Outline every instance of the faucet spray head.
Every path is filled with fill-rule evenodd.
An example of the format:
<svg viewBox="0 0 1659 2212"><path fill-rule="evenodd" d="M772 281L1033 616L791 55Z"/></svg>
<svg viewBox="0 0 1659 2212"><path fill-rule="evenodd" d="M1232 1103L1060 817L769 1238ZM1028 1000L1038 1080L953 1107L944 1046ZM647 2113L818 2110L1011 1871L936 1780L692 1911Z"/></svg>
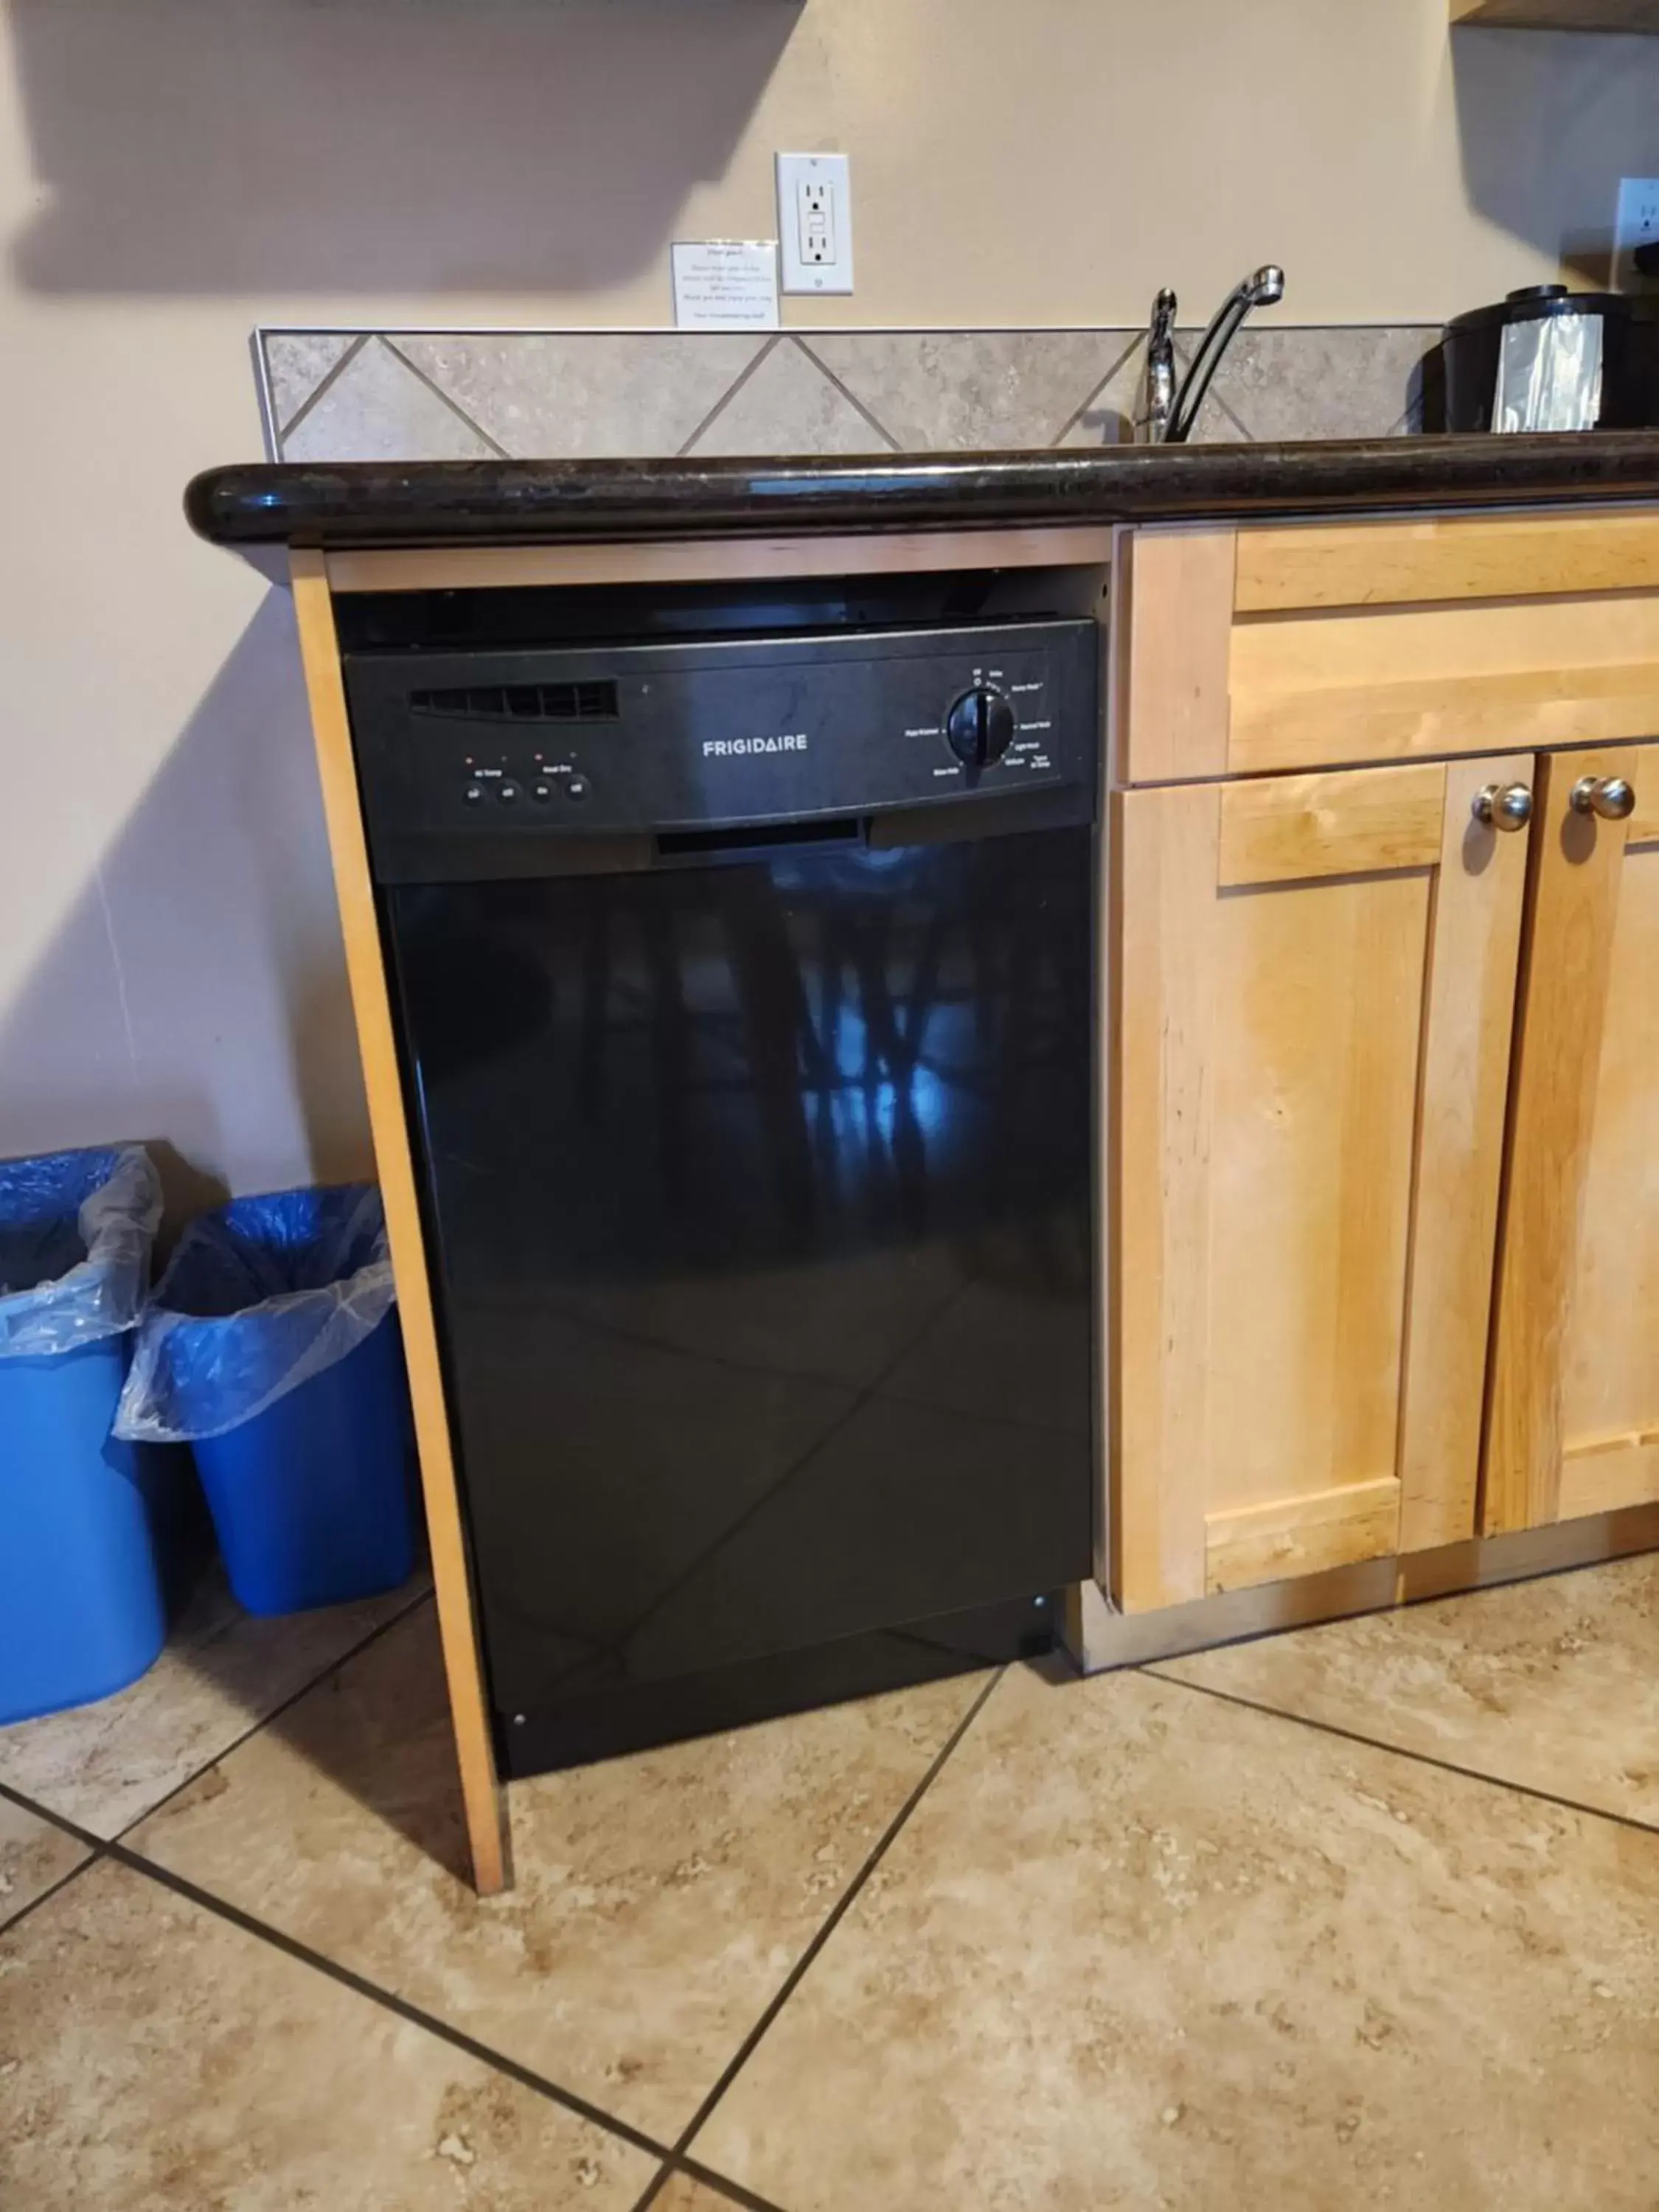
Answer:
<svg viewBox="0 0 1659 2212"><path fill-rule="evenodd" d="M1189 438L1194 421L1219 363L1244 319L1255 308L1277 303L1284 295L1285 282L1283 268L1272 264L1264 265L1238 284L1218 312L1191 360L1167 416L1163 442L1186 443Z"/></svg>

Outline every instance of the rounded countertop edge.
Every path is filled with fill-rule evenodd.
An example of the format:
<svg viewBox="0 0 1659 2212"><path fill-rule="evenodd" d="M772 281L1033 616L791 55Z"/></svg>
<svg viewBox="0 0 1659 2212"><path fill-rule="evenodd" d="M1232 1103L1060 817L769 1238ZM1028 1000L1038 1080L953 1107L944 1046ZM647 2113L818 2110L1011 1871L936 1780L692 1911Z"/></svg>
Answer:
<svg viewBox="0 0 1659 2212"><path fill-rule="evenodd" d="M198 474L184 494L185 518L199 537L228 549L286 544L321 548L543 543L778 532L1252 520L1364 511L1659 498L1659 430L1528 435L1417 436L1356 441L1108 447L1095 451L759 459L230 465Z"/></svg>

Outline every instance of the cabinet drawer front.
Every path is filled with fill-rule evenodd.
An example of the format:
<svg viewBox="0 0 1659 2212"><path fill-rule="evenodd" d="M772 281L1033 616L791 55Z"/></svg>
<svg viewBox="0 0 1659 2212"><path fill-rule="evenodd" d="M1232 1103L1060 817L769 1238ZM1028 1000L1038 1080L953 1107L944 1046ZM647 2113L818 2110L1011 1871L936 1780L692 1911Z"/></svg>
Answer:
<svg viewBox="0 0 1659 2212"><path fill-rule="evenodd" d="M1242 528L1238 533L1235 608L1241 614L1565 595L1659 588L1659 514L1638 508L1599 513L1477 517Z"/></svg>
<svg viewBox="0 0 1659 2212"><path fill-rule="evenodd" d="M1613 516L1153 530L1136 533L1126 561L1128 641L1120 697L1120 773L1129 782L1171 781L1650 737L1659 733L1659 514L1644 510Z"/></svg>
<svg viewBox="0 0 1659 2212"><path fill-rule="evenodd" d="M1110 1576L1119 1603L1135 1611L1472 1534L1504 1106L1528 834L1503 835L1475 820L1474 802L1487 781L1529 782L1533 762L1520 756L1486 763L1420 764L1116 793L1113 801L1112 1254Z"/></svg>

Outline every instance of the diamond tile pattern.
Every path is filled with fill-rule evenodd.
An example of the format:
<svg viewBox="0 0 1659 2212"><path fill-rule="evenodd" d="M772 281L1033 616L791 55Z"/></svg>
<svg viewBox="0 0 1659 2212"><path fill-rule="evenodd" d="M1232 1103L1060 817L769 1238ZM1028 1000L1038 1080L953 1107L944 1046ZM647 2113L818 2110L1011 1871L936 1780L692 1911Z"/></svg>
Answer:
<svg viewBox="0 0 1659 2212"><path fill-rule="evenodd" d="M295 428L296 417L316 397L349 352L360 344L360 340L347 332L275 331L265 339L264 355L271 407L276 427L284 434Z"/></svg>
<svg viewBox="0 0 1659 2212"><path fill-rule="evenodd" d="M258 1625L262 1685L319 1680L237 1741L202 1723L199 1625L153 1673L151 1697L27 1724L32 1769L73 1803L94 1802L125 1759L147 1775L156 1749L207 1763L121 1841L97 1845L0 1790L0 2204L40 2212L957 2212L1267 2203L1295 2212L1363 2203L1407 2212L1653 2212L1659 2160L1659 1830L1652 1653L1658 1554L1079 1681L1021 1667L925 1686L514 1785L515 1890L480 1901L455 1872L461 1836L436 1640L427 1602L356 1647L307 1616Z"/></svg>
<svg viewBox="0 0 1659 2212"><path fill-rule="evenodd" d="M1107 374L1116 350L1108 332L1058 331L1023 332L815 332L801 340L807 351L880 423L900 450L1029 450L1051 447Z"/></svg>
<svg viewBox="0 0 1659 2212"><path fill-rule="evenodd" d="M514 458L548 455L649 458L679 453L754 362L766 340L719 333L659 334L644 345L635 334L593 333L404 336L397 341L400 352L486 434Z"/></svg>
<svg viewBox="0 0 1659 2212"><path fill-rule="evenodd" d="M500 456L501 448L428 381L384 337L374 337L319 392L313 405L304 407L279 445L281 459L292 461L483 459Z"/></svg>
<svg viewBox="0 0 1659 2212"><path fill-rule="evenodd" d="M1255 439L1265 441L1389 436L1409 428L1420 403L1419 374L1423 359L1440 335L1437 328L1412 325L1286 331L1263 324L1244 329L1230 350L1212 388L1212 394Z"/></svg>
<svg viewBox="0 0 1659 2212"><path fill-rule="evenodd" d="M1129 436L1145 354L1139 330L787 331L768 340L723 333L580 331L368 333L366 343L338 332L272 330L262 334L281 458L295 460L671 456L681 453L763 456L930 451L1084 449ZM1199 441L1395 435L1416 426L1419 365L1437 332L1414 325L1300 329L1261 322L1241 333L1216 380L1197 428ZM1182 331L1177 347L1186 360L1200 333Z"/></svg>
<svg viewBox="0 0 1659 2212"><path fill-rule="evenodd" d="M515 1784L512 1795L516 1888L484 1911L451 1868L464 1857L453 1824L453 1754L434 1621L425 1611L397 1628L134 1831L132 1849L622 2117L669 2142L689 2121L757 2016L972 1703L976 1680L955 1679Z"/></svg>
<svg viewBox="0 0 1659 2212"><path fill-rule="evenodd" d="M692 453L719 455L813 455L883 453L894 447L890 436L811 357L793 337L785 337L765 352L750 374L738 385L690 444Z"/></svg>
<svg viewBox="0 0 1659 2212"><path fill-rule="evenodd" d="M1129 1672L1060 1686L1011 1669L690 2146L696 2159L791 2212L910 2212L1272 2205L1297 2212L1386 2203L1399 2211L1647 2212L1656 2175L1659 1839Z"/></svg>

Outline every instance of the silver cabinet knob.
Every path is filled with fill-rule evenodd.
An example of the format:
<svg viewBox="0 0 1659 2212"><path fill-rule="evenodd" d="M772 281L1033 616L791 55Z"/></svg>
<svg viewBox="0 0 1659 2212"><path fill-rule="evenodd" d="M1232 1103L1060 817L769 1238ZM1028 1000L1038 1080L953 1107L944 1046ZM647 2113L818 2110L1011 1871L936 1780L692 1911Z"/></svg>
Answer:
<svg viewBox="0 0 1659 2212"><path fill-rule="evenodd" d="M1475 819L1504 832L1516 832L1526 827L1534 812L1533 793L1527 786L1516 783L1505 786L1490 785L1481 789L1472 804Z"/></svg>
<svg viewBox="0 0 1659 2212"><path fill-rule="evenodd" d="M1570 800L1575 811L1613 821L1624 821L1633 813L1637 798L1632 783L1621 777L1587 775L1574 784Z"/></svg>

